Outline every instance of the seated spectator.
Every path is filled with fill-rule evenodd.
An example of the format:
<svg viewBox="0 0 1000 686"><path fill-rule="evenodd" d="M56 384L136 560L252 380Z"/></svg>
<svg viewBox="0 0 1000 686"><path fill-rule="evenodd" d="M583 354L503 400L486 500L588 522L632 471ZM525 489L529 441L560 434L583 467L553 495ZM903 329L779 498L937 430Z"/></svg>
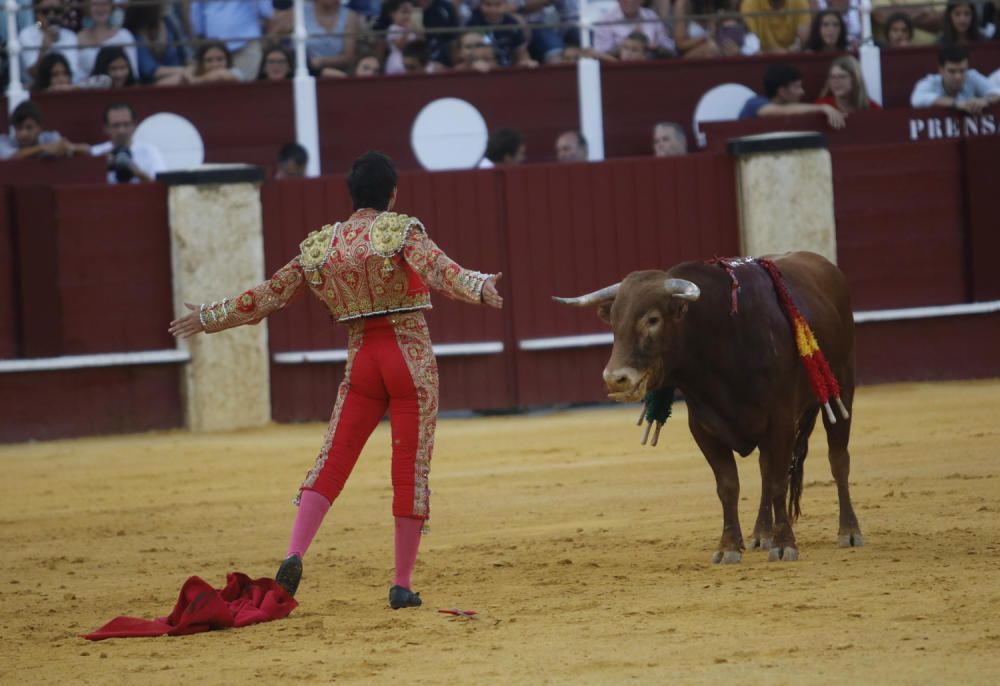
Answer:
<svg viewBox="0 0 1000 686"><path fill-rule="evenodd" d="M569 19L569 3L562 0L516 0L512 5L518 8L519 16L527 25L530 37L528 49L532 59L541 64L554 63L559 62L565 45L559 28L551 26Z"/></svg>
<svg viewBox="0 0 1000 686"><path fill-rule="evenodd" d="M173 13L167 12L163 4L145 5L130 3L126 9L124 19L124 27L132 33L137 43L138 77L141 82L159 85L174 85L186 82L189 72L187 68L189 54L184 46L185 36L182 30L182 23Z"/></svg>
<svg viewBox="0 0 1000 686"><path fill-rule="evenodd" d="M882 47L898 48L911 46L914 36L914 27L913 20L905 13L898 12L889 16L886 23L886 37Z"/></svg>
<svg viewBox="0 0 1000 686"><path fill-rule="evenodd" d="M224 42L211 42L205 44L198 50L194 68L190 70L186 78L189 83L202 83L222 81L239 81L240 77L233 69L233 62L232 57Z"/></svg>
<svg viewBox="0 0 1000 686"><path fill-rule="evenodd" d="M99 76L103 75L109 77L111 88L121 88L135 85L136 81L131 64L124 49L118 46L102 47L98 52L91 76Z"/></svg>
<svg viewBox="0 0 1000 686"><path fill-rule="evenodd" d="M625 38L619 49L618 59L622 61L636 61L649 59L650 55L648 37L640 31L634 31Z"/></svg>
<svg viewBox="0 0 1000 686"><path fill-rule="evenodd" d="M79 72L77 67L78 51L78 39L75 33L65 27L65 9L62 0L34 0L35 23L28 25L19 32L18 39L22 49L20 56L22 81L29 83L37 79L41 60L49 54L57 53L63 56L71 75Z"/></svg>
<svg viewBox="0 0 1000 686"><path fill-rule="evenodd" d="M261 64L256 79L260 81L281 81L293 78L294 74L294 59L292 53L280 45L272 45L263 52Z"/></svg>
<svg viewBox="0 0 1000 686"><path fill-rule="evenodd" d="M843 18L837 10L822 10L815 15L810 26L809 35L804 45L804 50L810 52L843 52L847 50L848 45L846 29Z"/></svg>
<svg viewBox="0 0 1000 686"><path fill-rule="evenodd" d="M402 50L402 57L405 74L423 74L432 72L429 44L424 40L417 40L409 43L404 46Z"/></svg>
<svg viewBox="0 0 1000 686"><path fill-rule="evenodd" d="M724 15L716 19L705 19L704 15L727 11L729 4L726 0L678 0L674 6L674 40L679 54L686 58L699 58L721 56L750 55L760 52L760 40L747 27L741 18L731 15ZM690 14L703 15L701 19L689 18Z"/></svg>
<svg viewBox="0 0 1000 686"><path fill-rule="evenodd" d="M65 90L73 88L73 75L69 61L61 53L53 52L43 57L37 67L37 78L34 83L34 91L43 91Z"/></svg>
<svg viewBox="0 0 1000 686"><path fill-rule="evenodd" d="M524 29L519 21L511 14L507 12L505 0L480 0L479 6L471 15L467 23L470 28L474 27L485 35L493 49L497 65L507 67L515 65L533 67L538 63L531 58L528 50Z"/></svg>
<svg viewBox="0 0 1000 686"><path fill-rule="evenodd" d="M275 176L276 179L292 178L301 178L305 177L308 164L308 152L304 147L296 143L287 143L280 148L278 155L278 161Z"/></svg>
<svg viewBox="0 0 1000 686"><path fill-rule="evenodd" d="M985 38L980 31L978 14L974 3L957 0L949 0L944 15L942 32L938 42L946 44L961 44L965 45L977 42Z"/></svg>
<svg viewBox="0 0 1000 686"><path fill-rule="evenodd" d="M306 43L309 69L313 74L320 74L326 69L348 70L355 62L357 50L357 36L360 20L358 14L349 8L339 0L318 0L304 5L306 30L309 35Z"/></svg>
<svg viewBox="0 0 1000 686"><path fill-rule="evenodd" d="M92 75L99 50L103 47L119 46L124 48L124 52L130 64L130 71L138 74L138 60L134 37L128 29L112 24L112 0L89 0L85 5L91 24L77 34L80 48L78 60L80 76Z"/></svg>
<svg viewBox="0 0 1000 686"><path fill-rule="evenodd" d="M561 162L582 162L588 160L588 147L586 139L580 131L576 130L571 130L562 133L558 136L555 147L557 160Z"/></svg>
<svg viewBox="0 0 1000 686"><path fill-rule="evenodd" d="M664 53L670 55L675 53L674 41L667 34L663 22L654 10L642 7L640 0L618 0L618 6L605 10L594 25L593 36L593 48L599 52L618 57L622 43L632 32L638 30L647 35L649 48L656 54Z"/></svg>
<svg viewBox="0 0 1000 686"><path fill-rule="evenodd" d="M810 6L808 0L743 0L740 10L749 29L760 38L761 51L765 53L776 53L799 52L808 38L810 26ZM769 12L781 14L761 15Z"/></svg>
<svg viewBox="0 0 1000 686"><path fill-rule="evenodd" d="M861 42L861 17L860 0L815 0L815 10L829 9L837 11L843 19L847 41L847 49L853 51L857 50Z"/></svg>
<svg viewBox="0 0 1000 686"><path fill-rule="evenodd" d="M479 168L491 168L497 166L522 164L526 157L526 148L523 137L520 131L508 128L501 128L493 132L489 137L485 154L479 164Z"/></svg>
<svg viewBox="0 0 1000 686"><path fill-rule="evenodd" d="M559 61L562 63L575 63L583 57L612 62L617 61L618 58L612 55L600 52L593 48L581 49L577 38L568 34L564 41L564 46ZM648 37L646 39L648 48Z"/></svg>
<svg viewBox="0 0 1000 686"><path fill-rule="evenodd" d="M33 101L27 100L18 105L11 115L10 120L14 130L14 137L0 136L0 160L12 160L36 157L62 157L77 154L85 155L90 153L90 147L84 144L75 144L61 137L59 133L54 131L44 131L42 127L42 114L40 108Z"/></svg>
<svg viewBox="0 0 1000 686"><path fill-rule="evenodd" d="M398 74L406 72L403 63L402 50L405 45L421 38L421 33L416 29L413 19L413 3L409 0L384 0L383 9L391 21L386 37L388 49L384 70L386 74Z"/></svg>
<svg viewBox="0 0 1000 686"><path fill-rule="evenodd" d="M191 3L190 10L191 27L196 37L214 41L223 41L230 55L230 68L234 68L241 79L249 80L258 72L262 54L261 38L265 35L277 35L288 28L279 21L274 21L275 15L272 0L199 0Z"/></svg>
<svg viewBox="0 0 1000 686"><path fill-rule="evenodd" d="M683 129L679 124L672 122L663 122L655 125L653 131L653 149L655 157L666 157L683 155L688 152L686 135Z"/></svg>
<svg viewBox="0 0 1000 686"><path fill-rule="evenodd" d="M935 43L943 25L943 11L924 0L872 0L872 17L873 31L879 36L884 36L886 23L889 17L898 13L903 13L909 16L914 26L914 31L911 41L913 45L930 45Z"/></svg>
<svg viewBox="0 0 1000 686"><path fill-rule="evenodd" d="M866 85L862 73L860 64L856 58L850 55L846 55L833 59L826 82L816 103L833 106L845 115L853 112L882 109L879 105L868 97Z"/></svg>
<svg viewBox="0 0 1000 686"><path fill-rule="evenodd" d="M377 57L370 55L360 59L355 67L353 75L357 77L378 76L381 72L381 65Z"/></svg>
<svg viewBox="0 0 1000 686"><path fill-rule="evenodd" d="M843 114L834 107L824 104L801 103L804 94L801 75L798 70L790 65L776 62L768 67L764 76L764 96L755 96L749 99L740 112L738 119L748 119L765 116L781 116L819 113L825 116L829 125L835 129L842 129L846 123Z"/></svg>
<svg viewBox="0 0 1000 686"><path fill-rule="evenodd" d="M136 183L153 181L159 172L165 171L166 166L161 153L156 147L150 144L133 140L136 124L136 114L130 105L123 103L113 103L104 110L104 127L110 141L91 147L91 154L96 157L106 156L109 168L107 179L109 183Z"/></svg>
<svg viewBox="0 0 1000 686"><path fill-rule="evenodd" d="M978 114L985 108L1000 101L1000 87L990 82L986 77L974 69L970 69L967 51L961 45L945 45L940 50L938 55L939 73L926 76L917 83L911 95L911 106L915 108L936 106L953 108L972 114Z"/></svg>
<svg viewBox="0 0 1000 686"><path fill-rule="evenodd" d="M429 55L431 70L440 71L442 67L452 67L451 47L458 36L458 32L433 32L437 29L449 29L457 28L461 25L458 12L453 4L448 0L416 0L416 4L422 10L422 24L424 29L428 31L426 38L429 45Z"/></svg>

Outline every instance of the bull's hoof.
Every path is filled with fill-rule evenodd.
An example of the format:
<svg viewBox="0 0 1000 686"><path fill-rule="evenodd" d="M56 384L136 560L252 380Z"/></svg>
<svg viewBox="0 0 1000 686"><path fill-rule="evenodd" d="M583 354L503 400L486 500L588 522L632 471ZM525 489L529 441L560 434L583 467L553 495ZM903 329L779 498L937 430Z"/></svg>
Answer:
<svg viewBox="0 0 1000 686"><path fill-rule="evenodd" d="M863 535L859 532L852 532L854 533L840 534L838 537L838 543L839 547L862 547L864 543Z"/></svg>
<svg viewBox="0 0 1000 686"><path fill-rule="evenodd" d="M748 546L748 550L770 550L773 546L773 539L770 537L753 536L749 541Z"/></svg>
<svg viewBox="0 0 1000 686"><path fill-rule="evenodd" d="M740 551L734 551L731 550L727 551L716 551L713 555L711 560L713 564L737 564L741 562L742 554Z"/></svg>
<svg viewBox="0 0 1000 686"><path fill-rule="evenodd" d="M785 561L787 562L799 560L799 552L797 548L792 546L783 547L777 546L770 548L769 554L769 561Z"/></svg>

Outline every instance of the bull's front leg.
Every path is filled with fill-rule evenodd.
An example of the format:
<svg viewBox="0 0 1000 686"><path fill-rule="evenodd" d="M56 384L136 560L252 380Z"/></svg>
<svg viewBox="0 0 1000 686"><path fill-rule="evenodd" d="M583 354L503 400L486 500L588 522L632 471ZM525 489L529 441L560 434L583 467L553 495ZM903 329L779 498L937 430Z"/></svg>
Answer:
<svg viewBox="0 0 1000 686"><path fill-rule="evenodd" d="M723 529L718 548L711 558L713 563L734 564L741 561L744 546L738 514L739 490L739 477L733 452L723 443L703 429L692 417L689 422L693 436L709 463L715 476L717 487L717 493L721 503L723 512Z"/></svg>

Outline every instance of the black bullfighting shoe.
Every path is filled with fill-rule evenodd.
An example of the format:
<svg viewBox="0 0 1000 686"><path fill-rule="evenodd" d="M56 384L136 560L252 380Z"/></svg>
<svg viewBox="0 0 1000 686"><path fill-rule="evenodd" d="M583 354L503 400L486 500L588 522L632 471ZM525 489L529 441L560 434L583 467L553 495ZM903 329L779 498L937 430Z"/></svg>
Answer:
<svg viewBox="0 0 1000 686"><path fill-rule="evenodd" d="M281 564L275 578L276 583L280 586L291 596L295 595L301 579L303 569L301 557L293 554L287 557Z"/></svg>
<svg viewBox="0 0 1000 686"><path fill-rule="evenodd" d="M393 585L389 592L389 603L392 609L399 609L409 607L416 607L422 604L419 593L415 593L410 590L398 585Z"/></svg>

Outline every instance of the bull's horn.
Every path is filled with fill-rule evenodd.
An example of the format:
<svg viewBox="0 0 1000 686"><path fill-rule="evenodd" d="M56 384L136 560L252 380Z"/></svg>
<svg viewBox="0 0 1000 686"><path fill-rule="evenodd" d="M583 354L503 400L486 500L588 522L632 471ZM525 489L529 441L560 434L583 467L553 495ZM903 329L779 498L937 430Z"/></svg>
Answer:
<svg viewBox="0 0 1000 686"><path fill-rule="evenodd" d="M578 307L582 307L600 303L604 301L614 299L620 286L620 282L591 293L573 298L564 298L553 296L554 301L564 304Z"/></svg>
<svg viewBox="0 0 1000 686"><path fill-rule="evenodd" d="M665 290L674 297L688 301L697 301L700 296L700 290L698 286L692 282L686 280L673 278L669 278L664 281Z"/></svg>

